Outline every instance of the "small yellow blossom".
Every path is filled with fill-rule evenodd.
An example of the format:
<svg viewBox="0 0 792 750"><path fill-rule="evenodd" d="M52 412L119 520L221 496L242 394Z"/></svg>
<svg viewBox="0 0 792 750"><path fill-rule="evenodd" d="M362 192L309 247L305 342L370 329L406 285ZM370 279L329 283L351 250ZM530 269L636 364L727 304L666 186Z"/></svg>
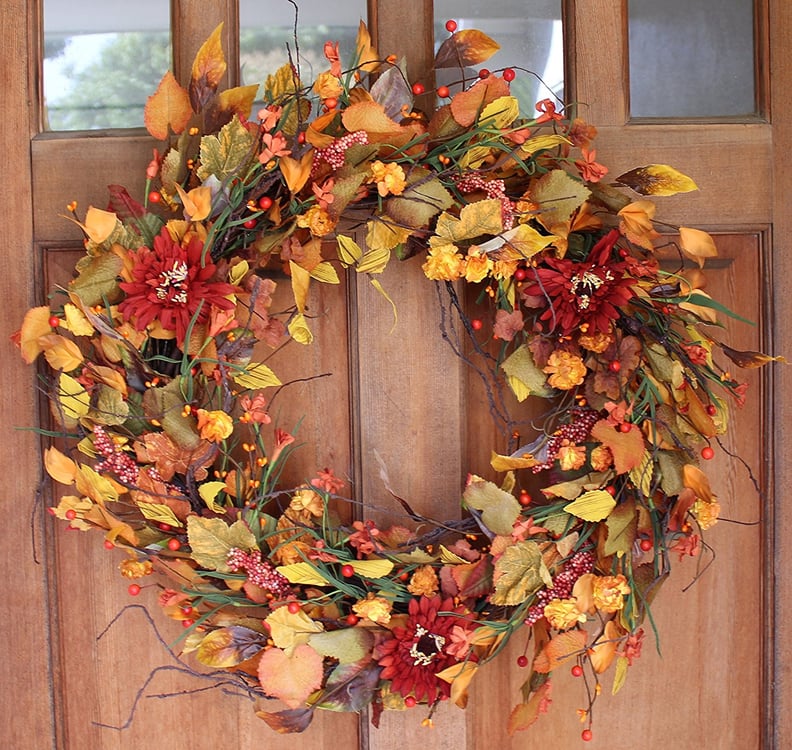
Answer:
<svg viewBox="0 0 792 750"><path fill-rule="evenodd" d="M551 354L543 371L550 375L548 382L550 386L562 390L569 390L581 384L585 377L587 370L583 361L578 355L562 350L556 350Z"/></svg>
<svg viewBox="0 0 792 750"><path fill-rule="evenodd" d="M427 278L436 281L453 281L461 278L464 273L465 263L464 259L455 246L449 243L430 248L427 259L422 268Z"/></svg>
<svg viewBox="0 0 792 750"><path fill-rule="evenodd" d="M409 592L415 596L425 596L430 597L435 595L439 588L439 580L432 566L428 565L424 565L416 570L411 579L407 587Z"/></svg>
<svg viewBox="0 0 792 750"><path fill-rule="evenodd" d="M477 283L482 281L489 273L492 267L493 263L486 254L471 247L465 260L465 270L464 272L465 280L470 283Z"/></svg>
<svg viewBox="0 0 792 750"><path fill-rule="evenodd" d="M147 560L138 560L134 558L130 558L123 561L118 565L122 576L129 579L140 579L153 573L153 566L151 562Z"/></svg>
<svg viewBox="0 0 792 750"><path fill-rule="evenodd" d="M227 438L233 433L233 421L231 416L221 410L216 410L208 411L200 408L197 412L198 428L201 438L208 441L218 443Z"/></svg>
<svg viewBox="0 0 792 750"><path fill-rule="evenodd" d="M552 627L561 630L566 630L579 623L585 623L587 619L586 614L580 611L574 598L560 599L555 598L544 606L544 615Z"/></svg>
<svg viewBox="0 0 792 750"><path fill-rule="evenodd" d="M715 525L719 519L720 509L720 505L717 501L707 502L701 499L697 499L691 509L692 513L694 514L701 529L705 530Z"/></svg>
<svg viewBox="0 0 792 750"><path fill-rule="evenodd" d="M297 217L297 225L302 228L308 228L313 236L320 237L328 234L333 231L337 223L329 214L326 210L316 204L305 213Z"/></svg>
<svg viewBox="0 0 792 750"><path fill-rule="evenodd" d="M393 162L385 163L378 160L373 162L370 166L372 177L369 181L377 184L378 193L382 197L389 195L401 195L406 187L406 179L404 171L401 165Z"/></svg>
<svg viewBox="0 0 792 750"><path fill-rule="evenodd" d="M360 617L381 625L385 625L390 621L392 605L389 601L382 597L375 596L373 593L369 593L365 599L360 600L353 605L353 611Z"/></svg>
<svg viewBox="0 0 792 750"><path fill-rule="evenodd" d="M333 98L337 98L343 91L343 87L339 79L330 72L326 71L318 75L313 85L313 89L318 96L322 99Z"/></svg>
<svg viewBox="0 0 792 750"><path fill-rule="evenodd" d="M623 575L620 574L615 576L596 576L593 580L593 604L602 612L611 613L619 611L624 607L624 597L632 592Z"/></svg>

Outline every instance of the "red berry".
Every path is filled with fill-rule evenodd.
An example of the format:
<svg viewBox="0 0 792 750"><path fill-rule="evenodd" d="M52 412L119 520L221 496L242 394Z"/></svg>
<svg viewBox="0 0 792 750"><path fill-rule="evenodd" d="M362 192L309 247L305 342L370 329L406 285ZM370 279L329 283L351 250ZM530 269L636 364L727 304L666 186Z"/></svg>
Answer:
<svg viewBox="0 0 792 750"><path fill-rule="evenodd" d="M571 674L575 677L581 677L583 674L583 668L581 665L577 664L571 668Z"/></svg>
<svg viewBox="0 0 792 750"><path fill-rule="evenodd" d="M359 621L359 617L354 613L350 613L346 618L346 624L352 627L356 625Z"/></svg>
<svg viewBox="0 0 792 750"><path fill-rule="evenodd" d="M647 552L653 549L653 542L649 539L641 539L640 543L640 549L645 552Z"/></svg>
<svg viewBox="0 0 792 750"><path fill-rule="evenodd" d="M445 27L448 32L452 33L457 30L458 26L457 22L454 20L449 20L445 22Z"/></svg>
<svg viewBox="0 0 792 750"><path fill-rule="evenodd" d="M482 329L483 325L483 323L481 319L474 319L472 320L471 321L471 326L473 330L478 331Z"/></svg>
<svg viewBox="0 0 792 750"><path fill-rule="evenodd" d="M104 544L105 549L110 550L115 548L115 544L110 540L106 540L105 539Z"/></svg>
<svg viewBox="0 0 792 750"><path fill-rule="evenodd" d="M411 708L415 706L417 702L416 698L412 696L408 696L404 699L404 703L406 707Z"/></svg>
<svg viewBox="0 0 792 750"><path fill-rule="evenodd" d="M405 571L406 572L402 572L399 576L399 580L403 581L407 581L409 578L409 573Z"/></svg>
<svg viewBox="0 0 792 750"><path fill-rule="evenodd" d="M425 88L423 84L419 83L415 83L412 87L412 93L417 96L421 95L425 92Z"/></svg>
<svg viewBox="0 0 792 750"><path fill-rule="evenodd" d="M349 564L346 564L341 567L341 572L342 576L349 578L354 576L355 572L353 566Z"/></svg>
<svg viewBox="0 0 792 750"><path fill-rule="evenodd" d="M324 105L328 111L333 110L337 107L338 101L336 97L329 97L324 100Z"/></svg>
<svg viewBox="0 0 792 750"><path fill-rule="evenodd" d="M251 218L244 222L243 226L247 229L252 229L256 226L257 222L255 219Z"/></svg>
<svg viewBox="0 0 792 750"><path fill-rule="evenodd" d="M446 86L441 86L437 88L437 95L442 98L446 98L450 96L450 91L448 87Z"/></svg>
<svg viewBox="0 0 792 750"><path fill-rule="evenodd" d="M520 655L517 659L517 665L522 668L524 668L528 666L529 661L527 656L525 655Z"/></svg>
<svg viewBox="0 0 792 750"><path fill-rule="evenodd" d="M485 68L481 68L478 73L478 77L481 79L485 79L489 77L491 73L489 69Z"/></svg>
<svg viewBox="0 0 792 750"><path fill-rule="evenodd" d="M711 416L715 416L717 412L717 408L712 404L708 404L706 408L707 413Z"/></svg>
<svg viewBox="0 0 792 750"><path fill-rule="evenodd" d="M181 542L176 538L171 538L167 544L168 548L172 551L178 551L181 547Z"/></svg>
<svg viewBox="0 0 792 750"><path fill-rule="evenodd" d="M591 741L593 737L593 734L591 729L586 729L582 731L581 735L581 739L586 742Z"/></svg>
<svg viewBox="0 0 792 750"><path fill-rule="evenodd" d="M161 194L157 191L151 191L148 195L148 199L150 203L157 203L161 202L161 198L162 198Z"/></svg>
<svg viewBox="0 0 792 750"><path fill-rule="evenodd" d="M616 360L610 362L608 366L610 370L614 373L618 373L621 369L621 365L620 361Z"/></svg>
<svg viewBox="0 0 792 750"><path fill-rule="evenodd" d="M511 68L506 68L503 72L503 78L505 81L510 82L514 80L516 76L516 72Z"/></svg>
<svg viewBox="0 0 792 750"><path fill-rule="evenodd" d="M701 451L701 457L706 460L710 460L714 457L715 453L714 449L710 446L705 446Z"/></svg>
<svg viewBox="0 0 792 750"><path fill-rule="evenodd" d="M526 491L522 490L519 495L518 502L523 506L528 506L531 502L531 498L530 494Z"/></svg>
<svg viewBox="0 0 792 750"><path fill-rule="evenodd" d="M159 530L166 532L170 531L172 528L169 524L162 522L156 524Z"/></svg>
<svg viewBox="0 0 792 750"><path fill-rule="evenodd" d="M66 519L70 521L75 519L77 516L77 512L73 509L69 509L64 514Z"/></svg>
<svg viewBox="0 0 792 750"><path fill-rule="evenodd" d="M621 433L626 433L630 432L631 428L631 424L626 422L624 422L620 424L619 428Z"/></svg>
<svg viewBox="0 0 792 750"><path fill-rule="evenodd" d="M261 209L265 211L269 209L273 204L272 199L267 196L264 196L259 199L258 204Z"/></svg>
<svg viewBox="0 0 792 750"><path fill-rule="evenodd" d="M53 315L49 317L48 322L49 326L53 328L57 328L59 326L60 320L56 315Z"/></svg>
<svg viewBox="0 0 792 750"><path fill-rule="evenodd" d="M606 485L605 491L612 496L615 496L616 492L616 488L612 485L608 485L607 487Z"/></svg>
<svg viewBox="0 0 792 750"><path fill-rule="evenodd" d="M195 621L192 619L184 619L186 620L182 620L182 624L183 628L187 629L194 625Z"/></svg>
<svg viewBox="0 0 792 750"><path fill-rule="evenodd" d="M301 609L299 602L295 601L291 601L288 605L288 609L289 613L293 614L297 614Z"/></svg>
<svg viewBox="0 0 792 750"><path fill-rule="evenodd" d="M186 616L188 616L192 614L194 610L192 606L190 605L185 605L180 608L181 613Z"/></svg>
<svg viewBox="0 0 792 750"><path fill-rule="evenodd" d="M128 586L128 592L130 596L138 596L141 591L141 586L135 583L133 583Z"/></svg>
<svg viewBox="0 0 792 750"><path fill-rule="evenodd" d="M527 273L526 269L522 268L517 268L514 273L514 278L518 281L523 281L527 277Z"/></svg>

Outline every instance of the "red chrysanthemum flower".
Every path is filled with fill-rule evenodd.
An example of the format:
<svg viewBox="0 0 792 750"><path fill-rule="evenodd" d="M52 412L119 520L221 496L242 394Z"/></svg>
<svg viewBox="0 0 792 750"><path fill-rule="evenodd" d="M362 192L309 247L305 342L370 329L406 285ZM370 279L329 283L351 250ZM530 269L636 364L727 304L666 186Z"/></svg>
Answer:
<svg viewBox="0 0 792 750"><path fill-rule="evenodd" d="M611 260L611 254L619 235L618 230L612 230L595 244L587 260L581 263L565 259L548 258L544 261L549 268L539 268L535 270L535 281L527 283L522 292L525 304L530 307L538 307L550 303L538 320L548 322L552 331L565 335L581 329L590 335L609 332L612 324L619 316L619 310L634 294L632 287L636 280L626 275L627 266L626 262Z"/></svg>
<svg viewBox="0 0 792 750"><path fill-rule="evenodd" d="M154 249L143 247L131 253L133 264L131 282L121 282L120 286L127 296L118 307L125 320L131 321L137 330L143 330L156 319L164 329L175 332L178 346L183 345L191 320L202 324L208 319L211 305L228 310L235 308L235 303L226 297L235 291L231 284L211 280L217 269L209 258L202 262L203 243L195 236L184 246L173 240L166 228L154 240Z"/></svg>
<svg viewBox="0 0 792 750"><path fill-rule="evenodd" d="M450 695L450 684L435 675L460 661L448 650L452 645L451 631L456 625L469 629L473 623L467 618L468 612L464 607L454 607L453 600L437 596L414 598L409 602L409 618L405 627L397 627L392 630L393 637L381 645L379 663L383 668L381 679L391 680L391 690L405 697L412 695L419 701L426 700L430 705L441 697ZM471 654L467 658L476 658Z"/></svg>

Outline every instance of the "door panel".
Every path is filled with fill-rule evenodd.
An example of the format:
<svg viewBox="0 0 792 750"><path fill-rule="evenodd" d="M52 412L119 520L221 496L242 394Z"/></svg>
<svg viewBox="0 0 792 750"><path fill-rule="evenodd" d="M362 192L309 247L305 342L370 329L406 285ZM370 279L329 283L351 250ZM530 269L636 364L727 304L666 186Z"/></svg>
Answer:
<svg viewBox="0 0 792 750"><path fill-rule="evenodd" d="M0 677L16 698L4 703L3 739L13 748L120 748L179 745L197 748L294 747L295 741L320 748L462 748L579 747L581 727L574 712L586 703L582 688L572 677L558 678L552 707L529 732L509 739L504 724L526 674L515 664L526 643L518 633L507 652L477 675L467 712L442 704L433 730L421 729L418 711L385 715L378 730L354 716L320 713L303 738L282 737L266 729L247 700L207 688L206 680L179 671L164 645L178 641L182 628L158 615L153 588L130 600L117 570L119 552L105 550L95 536L66 531L35 514L33 547L47 566L39 565L29 551L31 507L41 469L33 434L14 433L0 456L17 510L8 514L1 550L8 581L7 611L2 627L11 657L3 661ZM610 697L610 676L595 707L595 742L603 747L770 748L763 706L790 701L783 641L769 642L772 606L785 613L789 600L763 581L773 553L779 567L790 562L788 546L770 547L773 509L768 479L774 450L781 456L791 409L784 371L772 376L749 371L751 406L734 414L735 425L712 471L726 519L706 536L718 556L695 586L696 561L687 560L664 585L655 606L662 658L657 652L649 625L644 650L618 696ZM480 384L440 340L438 299L415 260L389 270L382 282L399 307L396 327L391 307L365 280L353 279L344 287L311 292L318 347L287 346L271 360L277 371L333 375L287 386L275 401L285 427L304 415L300 436L306 439L291 470L295 482L325 464L350 479L355 499L387 515L395 508L380 476L379 454L396 493L429 516L453 518L465 471L486 472L490 445L504 446L488 429L487 402ZM610 0L565 3L570 66L567 77L581 116L599 126L598 159L612 167L612 175L647 162L671 163L699 182L699 194L657 200L663 220L715 230L721 256L709 273L709 292L758 326L726 320L722 337L738 350L791 344L788 326L770 324L792 310L784 285L792 253L781 253L792 231L787 202L790 177L774 167L792 144L792 74L785 63L773 81L774 123L627 125L625 3ZM32 0L6 0L0 15L4 43L3 85L9 105L0 126L10 179L1 186L8 227L0 241L10 262L0 284L9 312L2 320L7 340L23 310L70 273L79 232L58 216L70 200L103 206L105 183L134 185L152 154L148 138L127 134L37 137L36 75L18 62L37 54L37 3ZM428 0L371 0L370 21L384 51L408 53L411 78L422 75L431 56L432 3ZM196 48L220 20L226 21L224 44L229 61L236 58L236 2L173 2L174 51L177 76L186 77ZM8 349L3 409L5 427L36 423L31 371ZM779 50L792 26L792 9L780 1L770 3L771 41ZM792 732L788 709L774 718L780 748ZM148 606L163 637L159 641L140 608L124 609L129 604ZM767 293L770 265L777 266L778 296ZM760 405L773 399L778 422L770 424ZM97 724L123 725L140 695L133 722L123 732ZM765 493L759 497L741 461L752 467ZM774 695L764 666L778 661ZM778 534L792 527L782 508L777 511Z"/></svg>

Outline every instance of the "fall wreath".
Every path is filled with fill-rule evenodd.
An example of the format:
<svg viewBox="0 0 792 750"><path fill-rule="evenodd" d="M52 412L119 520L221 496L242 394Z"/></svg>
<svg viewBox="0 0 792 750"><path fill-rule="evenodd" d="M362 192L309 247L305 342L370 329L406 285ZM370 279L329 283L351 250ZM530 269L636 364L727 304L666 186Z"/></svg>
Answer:
<svg viewBox="0 0 792 750"><path fill-rule="evenodd" d="M526 729L547 706L551 673L562 664L594 680L612 666L618 686L640 652L651 599L675 558L698 554L702 533L718 521L719 505L702 466L726 426L729 403L743 404L746 387L717 362L723 356L740 366L759 366L771 357L729 349L712 333L727 310L702 290L700 265L717 251L709 234L693 228L655 229L655 205L645 198L694 190L694 181L667 165L647 165L604 184L608 169L596 161L595 128L546 99L526 118L510 92L511 68L464 80L465 67L481 63L498 45L478 30L456 31L452 22L435 66L460 70L456 88L438 87L439 106L428 116L414 109L414 97L425 93L393 58L381 59L362 23L352 61L342 67L337 44L324 45L329 68L305 86L294 58L265 80L259 106L257 86L218 91L225 66L218 28L198 52L187 90L168 72L145 107L147 130L165 143L147 166L142 202L120 186L111 186L108 209L69 210L85 233L85 252L69 285L25 315L18 341L25 361L46 360L45 383L57 438L45 451L46 470L63 489L51 512L77 530L103 529L105 544L127 553L120 567L134 596L156 571L163 612L186 626L179 650L229 675L253 698L280 698L288 708L257 713L279 732L304 730L317 709L379 712L449 699L464 707L470 681L516 631L531 633L534 654L520 657L528 675L510 729ZM255 353L290 340L311 346L310 284L336 284L344 268L366 275L396 310L378 276L395 258L420 262L428 281L443 289L460 338L492 385L547 405L529 441L509 435L487 466L459 481L463 517L439 523L405 512L403 521L386 527L349 512L346 483L325 467L296 487L280 486L283 466L296 446L290 426L274 424L267 405L282 381ZM272 311L273 267L292 285L293 305L283 313ZM469 319L456 293L466 285L478 289L489 316ZM655 247L661 242L672 259L661 267ZM592 738L589 713L582 736Z"/></svg>

